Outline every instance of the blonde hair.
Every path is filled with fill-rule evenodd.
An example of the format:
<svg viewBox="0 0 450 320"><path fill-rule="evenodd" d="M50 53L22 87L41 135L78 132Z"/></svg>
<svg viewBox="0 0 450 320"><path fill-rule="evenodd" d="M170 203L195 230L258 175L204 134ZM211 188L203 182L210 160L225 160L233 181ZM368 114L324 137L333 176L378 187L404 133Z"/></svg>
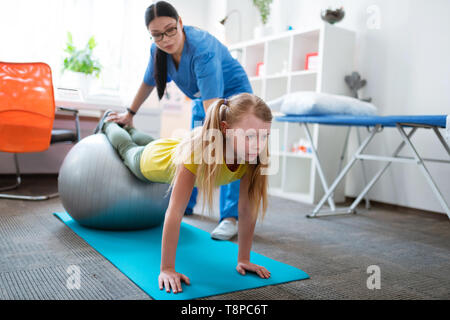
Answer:
<svg viewBox="0 0 450 320"><path fill-rule="evenodd" d="M217 186L216 179L222 167L223 157L223 144L225 139L220 126L221 121L225 121L231 126L235 123L239 122L244 116L250 113L265 122L272 122L272 114L270 109L263 100L253 94L243 93L234 96L228 99L218 99L207 109L204 125L195 128L191 131L189 136L182 140L175 149L172 155L172 167L173 177L175 177L183 163L193 163L198 164L196 178L197 187L203 199L203 207L204 209L207 202L210 211L213 206L213 199L214 191ZM259 154L255 164L248 164L249 185L248 194L250 202L255 211L251 213L255 219L258 217L259 209L262 204L261 218L264 218L267 208L267 190L268 178L266 174L261 174L261 171L265 168L267 172L268 165L267 161L261 162ZM211 144L214 144L211 155L216 161L207 160L203 159L204 151L211 149ZM261 155L269 159L269 154L266 142L265 149L261 151ZM171 182L170 189L173 188L175 178Z"/></svg>

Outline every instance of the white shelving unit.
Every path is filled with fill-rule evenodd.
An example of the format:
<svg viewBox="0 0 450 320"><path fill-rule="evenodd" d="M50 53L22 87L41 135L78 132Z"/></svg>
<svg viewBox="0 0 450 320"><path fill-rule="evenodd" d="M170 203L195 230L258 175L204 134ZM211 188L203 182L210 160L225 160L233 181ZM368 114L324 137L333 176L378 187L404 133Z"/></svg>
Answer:
<svg viewBox="0 0 450 320"><path fill-rule="evenodd" d="M301 30L293 30L265 38L235 44L229 47L230 51L243 66L250 80L254 93L266 101L270 101L286 94L298 91L312 91L346 95L351 95L345 83L344 76L354 71L355 32L324 23L315 27ZM313 158L310 153L294 153L289 150L292 144L302 138L306 140L306 136L299 124L273 121L272 128L272 138L278 136L278 141L271 140L270 150L273 163L278 162L278 171L269 177L269 194L293 200L312 204L318 201L323 194L322 188ZM314 124L309 126L328 184L334 179L338 171L339 162L345 137L345 128L339 128ZM306 53L318 52L318 65L316 70L305 70L305 63ZM343 182L334 194L336 203L344 200L344 184ZM257 65L260 61L264 63L264 74L257 76ZM279 110L273 110L274 116L280 115Z"/></svg>

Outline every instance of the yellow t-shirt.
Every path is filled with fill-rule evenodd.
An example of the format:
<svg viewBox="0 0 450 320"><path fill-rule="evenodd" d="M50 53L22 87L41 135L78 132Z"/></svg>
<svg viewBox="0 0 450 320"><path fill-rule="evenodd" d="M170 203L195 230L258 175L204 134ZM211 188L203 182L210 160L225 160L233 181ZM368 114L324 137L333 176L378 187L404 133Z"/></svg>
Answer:
<svg viewBox="0 0 450 320"><path fill-rule="evenodd" d="M170 183L173 178L173 173L170 169L170 165L172 162L172 155L175 147L180 143L181 139L169 138L161 138L153 141L145 146L140 161L140 169L145 178L151 181L163 183ZM229 184L229 183L242 178L247 170L248 164L240 164L236 171L231 171L227 166L224 161L218 174L216 184L217 186ZM194 174L196 174L198 164L184 164L185 167Z"/></svg>

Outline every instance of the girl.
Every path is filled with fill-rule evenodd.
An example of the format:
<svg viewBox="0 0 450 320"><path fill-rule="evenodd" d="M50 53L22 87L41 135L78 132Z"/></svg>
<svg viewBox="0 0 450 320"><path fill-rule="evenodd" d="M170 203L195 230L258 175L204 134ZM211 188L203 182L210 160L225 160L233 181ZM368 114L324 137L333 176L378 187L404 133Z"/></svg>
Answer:
<svg viewBox="0 0 450 320"><path fill-rule="evenodd" d="M163 97L167 82L173 80L181 91L192 100L192 114L191 129L202 124L205 117L206 111L213 101L223 97L227 98L233 95L246 92L252 94L252 89L246 74L239 62L231 56L227 48L213 36L207 32L191 26L183 25L182 19L172 5L164 1L158 1L147 8L145 15L145 25L154 41L151 46L149 62L141 85L131 105L125 113L111 115L111 120L123 125L131 124L132 118L152 91L156 87L159 98ZM239 180L220 187L220 225L210 234L214 239L227 240L234 236L237 232ZM191 214L196 202L197 191L195 187L186 210L186 214Z"/></svg>
<svg viewBox="0 0 450 320"><path fill-rule="evenodd" d="M236 270L243 275L248 271L255 272L262 278L270 278L270 273L265 267L250 263L250 253L254 229L260 207L262 207L261 214L263 218L267 207L267 176L263 173L268 167L268 139L272 118L271 110L259 97L244 93L232 97L228 100L219 99L207 111L204 125L194 129L188 137L182 140L169 138L153 140L132 128L122 128L114 122L99 123L99 129L104 132L127 166L139 179L170 184L171 196L164 220L161 254L161 269L159 277L159 288L177 293L182 291L181 280L190 285L189 277L175 271L175 259L181 221L194 186L198 187L206 203L212 208L214 188L240 179L239 202L238 254ZM150 141L145 147L143 143ZM104 119L109 115L105 114Z"/></svg>

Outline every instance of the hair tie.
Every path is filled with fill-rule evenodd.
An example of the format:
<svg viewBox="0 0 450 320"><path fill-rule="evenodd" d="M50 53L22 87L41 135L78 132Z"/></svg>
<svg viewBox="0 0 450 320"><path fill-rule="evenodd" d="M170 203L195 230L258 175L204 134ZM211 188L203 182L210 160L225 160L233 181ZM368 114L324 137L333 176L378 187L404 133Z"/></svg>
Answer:
<svg viewBox="0 0 450 320"><path fill-rule="evenodd" d="M228 106L228 99L226 98L224 98L224 103L223 104L227 106Z"/></svg>

